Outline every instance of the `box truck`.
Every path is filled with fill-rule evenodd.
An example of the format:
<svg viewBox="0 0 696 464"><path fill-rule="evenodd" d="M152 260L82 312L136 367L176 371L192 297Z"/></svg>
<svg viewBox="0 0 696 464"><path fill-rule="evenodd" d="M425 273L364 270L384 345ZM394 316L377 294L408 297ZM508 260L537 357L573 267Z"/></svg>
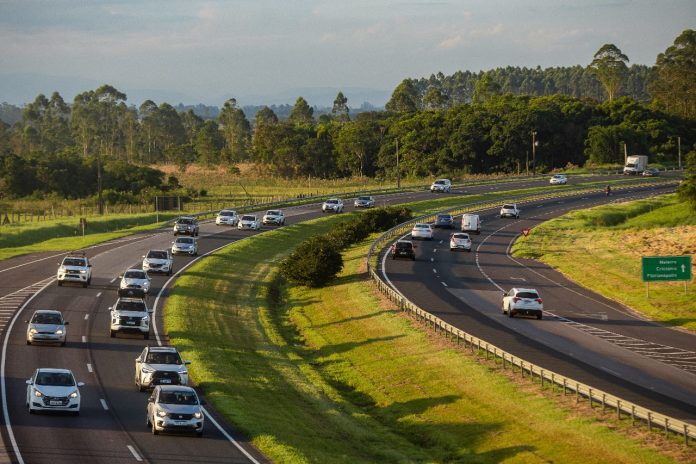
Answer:
<svg viewBox="0 0 696 464"><path fill-rule="evenodd" d="M644 155L636 155L632 156L628 156L626 159L626 163L623 172L624 175L634 175L641 174L647 167L648 161L648 157Z"/></svg>

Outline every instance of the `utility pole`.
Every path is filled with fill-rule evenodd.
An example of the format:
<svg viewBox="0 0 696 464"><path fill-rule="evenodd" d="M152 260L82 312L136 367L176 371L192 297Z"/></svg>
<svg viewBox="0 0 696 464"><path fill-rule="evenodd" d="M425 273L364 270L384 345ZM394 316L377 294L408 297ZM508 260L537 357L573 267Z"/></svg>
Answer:
<svg viewBox="0 0 696 464"><path fill-rule="evenodd" d="M400 179L399 160L399 150L398 139L396 139L396 172L397 184L397 188L400 188Z"/></svg>
<svg viewBox="0 0 696 464"><path fill-rule="evenodd" d="M682 168L681 159L681 149L680 136L677 137L678 141L678 167L681 171Z"/></svg>

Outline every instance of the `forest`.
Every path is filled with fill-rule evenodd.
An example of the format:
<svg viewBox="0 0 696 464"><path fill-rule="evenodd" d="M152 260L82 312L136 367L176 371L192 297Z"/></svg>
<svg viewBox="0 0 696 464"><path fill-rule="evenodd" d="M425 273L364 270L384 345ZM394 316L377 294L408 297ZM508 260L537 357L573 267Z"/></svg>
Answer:
<svg viewBox="0 0 696 464"><path fill-rule="evenodd" d="M649 155L651 163L676 164L679 142L684 153L693 150L696 139L696 32L686 29L664 53L659 54L654 67L627 65L629 59L612 43L600 47L589 67L551 68L501 68L483 73L458 72L449 77L439 73L427 79L405 79L395 88L384 110L352 113L345 96L339 92L329 113L318 115L302 96L280 116L270 107L255 108L252 120L233 98L225 102L219 110L203 118L193 108L146 101L136 107L127 103L127 95L108 84L83 92L68 104L57 91L50 96L40 95L22 109L21 118L11 125L0 122L0 199L53 195L63 198L87 198L100 188L125 195L127 200L177 187L175 180L167 183L157 164L174 164L184 171L188 165L224 166L234 174L239 163L255 163L264 174L287 178L308 177L329 179L366 176L393 180L398 172L401 177L457 176L482 173L546 172L567 167L623 163L624 153Z"/></svg>

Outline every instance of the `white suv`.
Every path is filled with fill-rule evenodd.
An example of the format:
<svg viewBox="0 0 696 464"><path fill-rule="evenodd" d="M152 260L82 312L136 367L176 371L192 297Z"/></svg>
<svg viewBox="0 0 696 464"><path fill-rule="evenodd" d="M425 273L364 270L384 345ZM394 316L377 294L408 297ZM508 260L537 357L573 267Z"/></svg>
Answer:
<svg viewBox="0 0 696 464"><path fill-rule="evenodd" d="M89 260L84 254L68 254L59 265L56 278L57 278L58 286L62 286L63 282L70 282L81 283L84 288L90 285L92 272Z"/></svg>
<svg viewBox="0 0 696 464"><path fill-rule="evenodd" d="M131 332L143 334L145 340L149 339L150 325L150 315L153 311L147 307L145 300L138 298L119 298L114 306L109 308L111 316L110 329L110 337L114 338L116 333L123 332Z"/></svg>
<svg viewBox="0 0 696 464"><path fill-rule="evenodd" d="M520 210L518 209L516 204L504 204L501 209L500 212L500 218L511 217L518 219L520 214Z"/></svg>
<svg viewBox="0 0 696 464"><path fill-rule="evenodd" d="M263 215L262 221L264 225L270 224L281 225L285 225L285 218L284 213L280 210L268 210L264 216Z"/></svg>
<svg viewBox="0 0 696 464"><path fill-rule="evenodd" d="M215 223L217 225L229 225L233 227L237 226L238 220L239 222L239 217L236 211L232 210L228 210L224 209L219 212L216 218Z"/></svg>
<svg viewBox="0 0 696 464"><path fill-rule="evenodd" d="M430 191L434 193L435 192L449 193L451 189L451 181L448 179L436 179L430 187Z"/></svg>
<svg viewBox="0 0 696 464"><path fill-rule="evenodd" d="M328 199L323 203L322 208L322 213L328 212L332 212L339 213L343 212L344 205L342 199L332 198L333 199Z"/></svg>
<svg viewBox="0 0 696 464"><path fill-rule="evenodd" d="M189 376L186 367L191 361L183 361L175 347L154 347L146 346L135 362L135 383L139 390L143 391L156 385L188 385Z"/></svg>
<svg viewBox="0 0 696 464"><path fill-rule="evenodd" d="M503 314L507 314L511 318L519 314L534 316L538 319L542 319L543 311L543 302L536 289L522 288L513 288L503 296L502 310Z"/></svg>
<svg viewBox="0 0 696 464"><path fill-rule="evenodd" d="M146 272L151 273L155 272L164 273L171 276L173 268L173 258L169 249L165 249L163 250L149 250L147 254L143 256L142 269Z"/></svg>

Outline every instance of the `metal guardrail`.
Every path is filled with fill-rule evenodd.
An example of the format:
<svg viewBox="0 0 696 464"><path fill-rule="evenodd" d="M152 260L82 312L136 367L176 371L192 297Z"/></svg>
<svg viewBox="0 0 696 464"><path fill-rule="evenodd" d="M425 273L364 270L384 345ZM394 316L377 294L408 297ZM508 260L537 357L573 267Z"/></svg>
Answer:
<svg viewBox="0 0 696 464"><path fill-rule="evenodd" d="M372 244L367 254L368 271L380 291L384 294L403 311L407 312L430 325L434 330L456 341L457 345L462 345L473 353L485 353L486 358L502 363L503 370L509 366L513 371L517 368L521 376L529 375L533 379L538 378L543 389L547 383L553 388L562 388L564 394L575 393L577 403L582 398L588 399L591 407L600 403L603 412L607 408L615 409L619 421L623 416L630 417L634 425L637 420L646 423L649 430L655 428L662 429L667 434L671 432L684 437L684 442L688 447L690 439L696 440L696 425L683 421L649 409L545 368L536 365L451 325L413 303L397 290L383 281L378 275L379 265L379 255L387 243L392 241L395 236L401 236L411 228L414 223L427 221L434 218L436 214L429 214L403 223L387 231ZM601 189L593 188L576 190L559 195L535 195L517 198L516 202L521 203L548 198L558 198L562 196L572 196L593 191L601 191ZM501 202L480 202L445 211L456 215L466 212L478 211L498 206ZM621 186L614 190L623 190ZM376 261L372 263L373 255ZM380 251L375 255L376 250Z"/></svg>

